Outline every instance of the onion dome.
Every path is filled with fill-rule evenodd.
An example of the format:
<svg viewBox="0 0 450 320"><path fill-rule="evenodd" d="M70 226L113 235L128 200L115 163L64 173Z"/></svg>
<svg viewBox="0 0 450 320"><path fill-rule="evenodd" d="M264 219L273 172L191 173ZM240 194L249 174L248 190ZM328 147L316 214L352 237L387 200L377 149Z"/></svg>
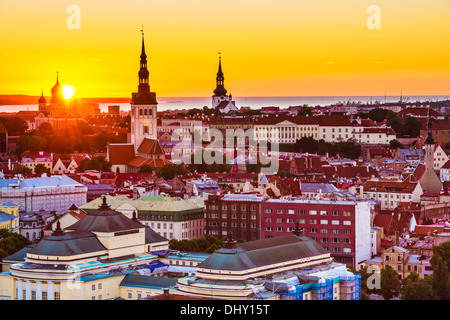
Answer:
<svg viewBox="0 0 450 320"><path fill-rule="evenodd" d="M57 103L64 103L64 97L62 87L59 82L58 71L57 73L57 79L56 83L51 90L52 98L51 97L51 102L52 104Z"/></svg>
<svg viewBox="0 0 450 320"><path fill-rule="evenodd" d="M46 98L43 96L43 89L41 95L41 96L38 101L39 104L42 104L47 102Z"/></svg>

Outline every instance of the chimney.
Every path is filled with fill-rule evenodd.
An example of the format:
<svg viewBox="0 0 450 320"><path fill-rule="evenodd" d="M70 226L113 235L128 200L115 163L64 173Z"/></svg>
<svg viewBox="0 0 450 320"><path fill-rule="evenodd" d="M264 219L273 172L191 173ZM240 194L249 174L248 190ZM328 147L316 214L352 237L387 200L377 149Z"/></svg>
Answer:
<svg viewBox="0 0 450 320"><path fill-rule="evenodd" d="M395 246L398 246L399 244L399 235L398 231L395 231Z"/></svg>
<svg viewBox="0 0 450 320"><path fill-rule="evenodd" d="M133 200L137 200L137 189L135 188L133 188Z"/></svg>

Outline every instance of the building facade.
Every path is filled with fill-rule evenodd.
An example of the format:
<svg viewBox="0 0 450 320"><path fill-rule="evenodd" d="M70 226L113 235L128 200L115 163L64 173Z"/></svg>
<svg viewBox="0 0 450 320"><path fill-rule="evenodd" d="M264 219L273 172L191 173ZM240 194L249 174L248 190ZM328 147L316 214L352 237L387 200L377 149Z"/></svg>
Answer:
<svg viewBox="0 0 450 320"><path fill-rule="evenodd" d="M254 195L227 194L223 195L210 194L205 201L205 234L210 234L220 239L225 238L231 231L237 239L241 239L247 241L256 240L261 238L261 214L261 206L264 198L260 196Z"/></svg>
<svg viewBox="0 0 450 320"><path fill-rule="evenodd" d="M371 257L370 212L370 204L365 201L344 201L310 200L269 199L261 203L261 239L283 236L291 233L295 230L297 223L303 229L306 236L310 237L331 252L331 256L339 262L356 267L358 263Z"/></svg>

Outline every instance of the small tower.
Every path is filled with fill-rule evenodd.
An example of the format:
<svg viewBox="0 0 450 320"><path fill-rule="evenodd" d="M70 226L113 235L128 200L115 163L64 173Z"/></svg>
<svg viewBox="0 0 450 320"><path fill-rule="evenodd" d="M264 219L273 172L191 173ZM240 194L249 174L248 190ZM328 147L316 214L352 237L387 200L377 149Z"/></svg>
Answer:
<svg viewBox="0 0 450 320"><path fill-rule="evenodd" d="M424 144L425 154L425 164L427 168L434 168L434 155L435 143L432 132L432 128L431 115L430 109L429 107L428 113L427 132L427 136L425 140L425 146Z"/></svg>
<svg viewBox="0 0 450 320"><path fill-rule="evenodd" d="M142 43L140 59L140 69L138 73L139 80L138 91L132 94L131 107L131 126L130 143L134 144L136 150L144 139L144 138L157 139L157 108L156 93L150 91L149 80L149 72L147 68L147 56L145 51L144 36L143 30L141 30L142 34Z"/></svg>
<svg viewBox="0 0 450 320"><path fill-rule="evenodd" d="M47 101L45 97L43 95L43 90L42 88L41 95L41 96L38 101L38 107L39 111L44 111L46 106Z"/></svg>
<svg viewBox="0 0 450 320"><path fill-rule="evenodd" d="M423 193L439 194L442 189L442 183L439 177L436 173L434 169L434 157L435 143L432 132L432 126L430 112L430 108L428 112L427 135L425 142L424 148L425 154L425 171L420 179L420 183Z"/></svg>
<svg viewBox="0 0 450 320"><path fill-rule="evenodd" d="M229 101L230 99L227 94L227 90L224 87L224 75L222 71L221 61L221 57L219 55L219 66L216 78L216 87L214 91L213 90L214 94L212 97L212 108L216 108L221 102L225 101Z"/></svg>

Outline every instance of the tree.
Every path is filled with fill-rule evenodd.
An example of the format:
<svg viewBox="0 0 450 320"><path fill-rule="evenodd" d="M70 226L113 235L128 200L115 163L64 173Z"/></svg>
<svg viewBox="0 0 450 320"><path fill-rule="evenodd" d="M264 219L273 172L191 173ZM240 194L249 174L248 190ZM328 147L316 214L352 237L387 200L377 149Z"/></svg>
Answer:
<svg viewBox="0 0 450 320"><path fill-rule="evenodd" d="M295 146L296 144L296 151L306 153L304 152L313 153L317 153L319 148L319 141L318 141L311 137L307 137L305 136L300 139L296 141Z"/></svg>
<svg viewBox="0 0 450 320"><path fill-rule="evenodd" d="M170 180L174 178L175 176L185 174L187 173L187 171L183 164L176 164L170 163L162 166L159 170L157 175L165 180Z"/></svg>
<svg viewBox="0 0 450 320"><path fill-rule="evenodd" d="M435 268L433 268L433 277L432 286L435 293L439 300L450 300L450 288L449 275L448 268L446 262L441 258L443 257L438 257L437 263Z"/></svg>
<svg viewBox="0 0 450 320"><path fill-rule="evenodd" d="M94 148L99 152L104 152L108 141L108 139L105 133L102 132L97 134L94 137Z"/></svg>
<svg viewBox="0 0 450 320"><path fill-rule="evenodd" d="M39 127L37 131L37 134L42 137L46 139L47 139L53 135L54 134L53 127L50 123L46 122L43 122Z"/></svg>
<svg viewBox="0 0 450 320"><path fill-rule="evenodd" d="M111 162L107 161L104 156L99 156L91 159L86 158L80 161L79 165L77 169L77 172L83 172L87 170L95 170L103 172L110 172L111 170L111 166L112 166Z"/></svg>
<svg viewBox="0 0 450 320"><path fill-rule="evenodd" d="M19 157L24 152L28 150L31 151L41 151L46 150L47 144L47 140L44 138L35 134L36 133L28 133L20 136L16 144L16 155Z"/></svg>
<svg viewBox="0 0 450 320"><path fill-rule="evenodd" d="M440 257L444 261L447 266L447 268L450 264L450 242L443 242L441 245L433 246L432 250L433 254L432 259L431 257L430 263L434 271L437 267L437 263ZM449 274L450 273L450 269L448 269Z"/></svg>
<svg viewBox="0 0 450 320"><path fill-rule="evenodd" d="M382 108L377 107L369 111L368 116L372 121L377 122L381 122L386 119L387 110Z"/></svg>
<svg viewBox="0 0 450 320"><path fill-rule="evenodd" d="M403 126L403 130L402 135L407 135L411 137L418 137L420 134L420 130L421 126L420 122L417 118L408 116L404 121Z"/></svg>
<svg viewBox="0 0 450 320"><path fill-rule="evenodd" d="M141 166L139 169L138 173L151 173L153 172L153 168L149 165L146 164L146 165Z"/></svg>
<svg viewBox="0 0 450 320"><path fill-rule="evenodd" d="M398 140L394 139L389 142L389 148L392 149L396 149L403 148L403 146Z"/></svg>
<svg viewBox="0 0 450 320"><path fill-rule="evenodd" d="M304 105L298 110L297 115L300 116L306 115L311 116L312 114L312 112L310 107L307 106L309 105Z"/></svg>
<svg viewBox="0 0 450 320"><path fill-rule="evenodd" d="M187 167L189 171L193 172L195 171L203 173L206 172L229 172L232 166L231 165L229 159L227 155L223 154L222 155L218 154L214 151L211 152L211 156L214 160L216 157L220 158L219 161L220 163L213 162L212 164L205 163L205 159L201 150L195 152L191 157L191 162ZM196 158L201 158L201 163L196 163Z"/></svg>
<svg viewBox="0 0 450 320"><path fill-rule="evenodd" d="M19 136L25 133L25 132L28 128L28 125L26 121L21 118L17 117L0 117L0 123L2 123L7 131L9 136Z"/></svg>
<svg viewBox="0 0 450 320"><path fill-rule="evenodd" d="M43 164L40 163L36 165L34 169L34 173L38 175L45 173L50 174L50 169L48 168Z"/></svg>
<svg viewBox="0 0 450 320"><path fill-rule="evenodd" d="M398 273L390 265L386 265L381 271L381 276L380 280L381 284L380 291L381 296L386 300L390 300L395 297L399 296L401 289L401 285Z"/></svg>
<svg viewBox="0 0 450 320"><path fill-rule="evenodd" d="M17 164L14 168L13 173L16 174L21 174L26 175L31 173L31 169L29 167L18 165Z"/></svg>
<svg viewBox="0 0 450 320"><path fill-rule="evenodd" d="M401 293L401 300L436 300L436 296L433 290L432 284L428 280L424 279L420 279L419 274L412 272L409 276L404 279L402 288Z"/></svg>
<svg viewBox="0 0 450 320"><path fill-rule="evenodd" d="M6 229L0 229L0 260L8 256L13 254L30 244L29 240L18 233L12 232Z"/></svg>
<svg viewBox="0 0 450 320"><path fill-rule="evenodd" d="M394 114L396 115L391 117L387 120L387 125L391 127L395 132L398 135L402 135L403 131L403 120L398 114Z"/></svg>

